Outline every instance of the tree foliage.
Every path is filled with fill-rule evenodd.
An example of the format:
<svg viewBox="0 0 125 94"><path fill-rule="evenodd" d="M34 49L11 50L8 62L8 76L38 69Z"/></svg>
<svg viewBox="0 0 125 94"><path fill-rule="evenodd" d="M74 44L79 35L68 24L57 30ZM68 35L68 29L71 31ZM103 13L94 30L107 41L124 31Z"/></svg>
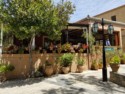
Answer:
<svg viewBox="0 0 125 94"><path fill-rule="evenodd" d="M64 28L66 25L69 19L70 14L72 14L74 10L75 9L70 1L67 1L63 3L59 3L56 5L51 1L53 0L3 0L5 1L0 4L1 9L0 10L2 15L0 17L1 21L3 22L5 27L6 27L6 31L12 32L17 38L21 39L30 38L34 35L44 34L45 35L49 36L49 38L54 40L55 39L59 39L61 35L61 34L60 30Z"/></svg>

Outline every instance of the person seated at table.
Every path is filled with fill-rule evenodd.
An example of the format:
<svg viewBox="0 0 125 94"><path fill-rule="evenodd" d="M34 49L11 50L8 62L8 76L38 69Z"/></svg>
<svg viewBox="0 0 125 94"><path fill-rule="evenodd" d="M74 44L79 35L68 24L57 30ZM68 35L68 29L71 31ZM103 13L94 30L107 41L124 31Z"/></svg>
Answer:
<svg viewBox="0 0 125 94"><path fill-rule="evenodd" d="M41 47L39 47L39 53L43 53L43 48Z"/></svg>
<svg viewBox="0 0 125 94"><path fill-rule="evenodd" d="M8 49L7 47L7 52L8 54L12 54L14 50L14 45L10 44L12 45L9 45Z"/></svg>
<svg viewBox="0 0 125 94"><path fill-rule="evenodd" d="M54 46L52 42L51 42L49 46L48 53L52 53L54 49Z"/></svg>
<svg viewBox="0 0 125 94"><path fill-rule="evenodd" d="M24 54L28 54L29 52L29 51L28 47L25 47L24 52Z"/></svg>

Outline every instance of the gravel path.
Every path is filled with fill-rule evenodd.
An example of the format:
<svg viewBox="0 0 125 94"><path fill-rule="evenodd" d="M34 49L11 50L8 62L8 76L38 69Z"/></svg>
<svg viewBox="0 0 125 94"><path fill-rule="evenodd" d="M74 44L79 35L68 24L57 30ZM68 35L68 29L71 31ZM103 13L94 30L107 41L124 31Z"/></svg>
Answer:
<svg viewBox="0 0 125 94"><path fill-rule="evenodd" d="M3 83L0 83L0 94L125 94L125 88L108 81L109 82L102 82L102 70L94 71L89 70L82 73L72 73L63 75L63 74L58 75L48 78L32 78L24 80L21 80L7 81ZM119 70L119 72L125 72L125 65L122 65ZM108 74L111 69L109 67L108 69ZM109 78L109 73L108 76Z"/></svg>

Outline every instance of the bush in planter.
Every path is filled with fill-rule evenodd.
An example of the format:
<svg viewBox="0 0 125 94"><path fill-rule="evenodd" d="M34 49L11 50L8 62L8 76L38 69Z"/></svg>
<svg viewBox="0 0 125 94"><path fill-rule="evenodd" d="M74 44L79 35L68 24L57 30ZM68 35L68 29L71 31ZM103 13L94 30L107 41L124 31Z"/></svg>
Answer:
<svg viewBox="0 0 125 94"><path fill-rule="evenodd" d="M97 60L93 60L92 62L91 69L94 70L98 70L99 68Z"/></svg>
<svg viewBox="0 0 125 94"><path fill-rule="evenodd" d="M116 55L112 57L110 63L111 68L113 72L117 72L119 68L120 61L120 57L117 55Z"/></svg>
<svg viewBox="0 0 125 94"><path fill-rule="evenodd" d="M70 52L71 51L70 47L71 49L71 45L68 43L62 45L62 49L61 50L65 52Z"/></svg>
<svg viewBox="0 0 125 94"><path fill-rule="evenodd" d="M0 81L5 81L7 79L5 74L10 71L12 71L16 68L12 65L10 64L0 64Z"/></svg>
<svg viewBox="0 0 125 94"><path fill-rule="evenodd" d="M121 64L125 64L125 53L121 55Z"/></svg>
<svg viewBox="0 0 125 94"><path fill-rule="evenodd" d="M60 58L59 57L55 57L54 70L54 74L56 74L60 73Z"/></svg>
<svg viewBox="0 0 125 94"><path fill-rule="evenodd" d="M70 69L69 66L71 65L73 58L73 54L69 53L66 53L62 55L61 58L61 62L62 70L64 73L68 73Z"/></svg>
<svg viewBox="0 0 125 94"><path fill-rule="evenodd" d="M84 63L84 59L80 58L77 59L77 64L81 66L83 66L85 62Z"/></svg>
<svg viewBox="0 0 125 94"><path fill-rule="evenodd" d="M72 62L73 58L73 54L70 53L66 53L62 55L61 58L61 65L65 67L69 66Z"/></svg>
<svg viewBox="0 0 125 94"><path fill-rule="evenodd" d="M117 55L116 55L112 57L110 63L111 64L120 64L120 57Z"/></svg>
<svg viewBox="0 0 125 94"><path fill-rule="evenodd" d="M103 68L103 64L102 59L99 59L99 61L98 65L99 69L102 69Z"/></svg>
<svg viewBox="0 0 125 94"><path fill-rule="evenodd" d="M108 52L106 52L106 65L109 66L111 59L114 55L114 52L110 51Z"/></svg>
<svg viewBox="0 0 125 94"><path fill-rule="evenodd" d="M11 71L12 71L16 68L12 65L10 64L0 64L0 73L5 73Z"/></svg>
<svg viewBox="0 0 125 94"><path fill-rule="evenodd" d="M81 72L79 73L83 72L84 68L84 66L83 66L85 62L84 59L80 58L78 58L77 61L77 66L78 72Z"/></svg>
<svg viewBox="0 0 125 94"><path fill-rule="evenodd" d="M52 63L47 60L45 62L45 75L47 76L51 76L52 75L54 70L53 69L53 63Z"/></svg>

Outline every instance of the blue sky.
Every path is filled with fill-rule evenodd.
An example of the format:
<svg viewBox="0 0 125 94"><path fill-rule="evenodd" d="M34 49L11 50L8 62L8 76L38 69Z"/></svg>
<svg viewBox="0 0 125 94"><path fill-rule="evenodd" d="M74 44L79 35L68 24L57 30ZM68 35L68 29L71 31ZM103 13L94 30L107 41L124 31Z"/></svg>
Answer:
<svg viewBox="0 0 125 94"><path fill-rule="evenodd" d="M69 23L70 22L75 22L86 17L88 16L86 15L95 16L96 15L104 12L110 10L119 6L125 5L125 0L70 0L76 7L76 12L75 10L74 14L71 15ZM62 1L60 0L53 0L57 2ZM65 1L67 0L63 0Z"/></svg>

